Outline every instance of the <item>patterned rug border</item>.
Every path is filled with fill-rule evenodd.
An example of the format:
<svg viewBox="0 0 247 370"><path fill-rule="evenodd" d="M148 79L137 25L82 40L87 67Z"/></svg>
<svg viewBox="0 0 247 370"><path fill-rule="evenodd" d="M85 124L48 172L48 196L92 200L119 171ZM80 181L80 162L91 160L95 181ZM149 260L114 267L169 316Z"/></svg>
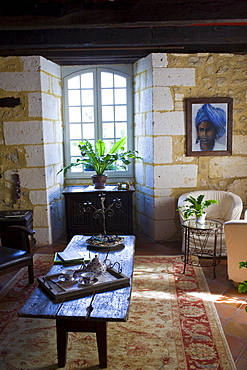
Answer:
<svg viewBox="0 0 247 370"><path fill-rule="evenodd" d="M232 363L233 368L235 368L235 364L233 360L232 355L230 351L220 319L216 308L206 279L202 268L200 267L195 267L195 272L199 286L201 291L207 291L207 299L203 299L205 308L210 319L209 322L213 334L216 339L218 331L221 335L225 340L226 341L221 341L217 340L215 344L219 350L218 352L220 356L222 352L222 346L227 353ZM211 320L212 317L215 317L215 320ZM221 360L223 364L223 359L221 359Z"/></svg>
<svg viewBox="0 0 247 370"><path fill-rule="evenodd" d="M202 268L200 267L190 266L194 269L197 281L201 292L203 292L203 301L207 314L209 318L209 324L214 337L215 338L220 338L220 340L216 340L215 342L221 362L227 366L228 365L232 370L236 369L236 367L223 330L211 293L206 279ZM143 259L148 259L152 258L159 259L167 259L171 258L172 259L177 260L182 263L181 256L177 255L161 256L156 256L136 255L135 259L139 257ZM223 358L222 354L224 350L227 356L227 359ZM169 282L172 284L172 281Z"/></svg>

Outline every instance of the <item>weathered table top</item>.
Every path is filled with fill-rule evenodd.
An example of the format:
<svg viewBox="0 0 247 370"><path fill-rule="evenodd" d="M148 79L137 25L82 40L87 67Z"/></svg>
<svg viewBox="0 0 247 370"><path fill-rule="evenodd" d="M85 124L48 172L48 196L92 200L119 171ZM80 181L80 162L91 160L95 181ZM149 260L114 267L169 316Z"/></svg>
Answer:
<svg viewBox="0 0 247 370"><path fill-rule="evenodd" d="M134 258L135 237L131 235L125 235L123 243L124 247L120 247L103 249L88 247L85 241L90 237L87 236L76 235L72 239L65 250L75 250L82 251L89 248L93 258L96 253L102 261L107 257L112 263L119 262L122 268L122 273L130 278L130 286L115 290L96 294L93 301L93 310L87 320L101 321L126 321L128 317L131 293ZM87 309L92 299L92 295L86 297L74 299L57 303L53 302L50 297L41 286L38 286L25 303L19 312L19 316L53 319L57 319L68 318L78 320L86 320ZM54 265L51 269L49 273L57 273L65 267L62 265Z"/></svg>

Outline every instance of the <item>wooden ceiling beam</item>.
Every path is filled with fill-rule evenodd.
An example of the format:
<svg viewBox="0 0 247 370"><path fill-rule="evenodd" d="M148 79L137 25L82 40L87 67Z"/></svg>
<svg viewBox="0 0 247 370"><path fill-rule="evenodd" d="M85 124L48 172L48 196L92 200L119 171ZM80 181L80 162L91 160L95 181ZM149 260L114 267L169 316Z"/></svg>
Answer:
<svg viewBox="0 0 247 370"><path fill-rule="evenodd" d="M23 49L27 48L46 49L75 49L113 48L136 47L144 48L147 47L158 47L174 45L183 47L187 45L207 44L218 45L224 44L247 45L247 26L202 26L200 27L163 27L141 28L121 28L107 29L103 28L87 29L68 29L33 30L32 32L26 30L16 31L0 31L0 49Z"/></svg>
<svg viewBox="0 0 247 370"><path fill-rule="evenodd" d="M184 22L188 24L199 23L213 23L226 22L230 23L236 20L240 22L247 21L247 13L246 0L135 0L100 1L94 0L72 0L68 1L64 0L14 0L2 2L0 10L0 29L40 29L63 28L77 28L114 27L118 26L127 27L157 26L180 25Z"/></svg>
<svg viewBox="0 0 247 370"><path fill-rule="evenodd" d="M0 14L0 56L17 55L41 55L61 64L84 64L90 62L102 63L132 62L152 52L176 52L183 53L214 52L247 53L247 11L246 0L145 0L118 0L114 1L84 0L37 0L33 1L29 0L18 1L12 0L1 5Z"/></svg>

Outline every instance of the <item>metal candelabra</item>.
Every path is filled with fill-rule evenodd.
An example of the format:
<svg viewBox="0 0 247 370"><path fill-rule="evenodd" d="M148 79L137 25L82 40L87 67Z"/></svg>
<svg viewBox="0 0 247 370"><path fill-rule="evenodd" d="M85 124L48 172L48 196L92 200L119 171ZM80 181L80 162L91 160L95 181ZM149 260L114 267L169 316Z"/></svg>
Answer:
<svg viewBox="0 0 247 370"><path fill-rule="evenodd" d="M120 209L122 208L122 204L121 199L117 198L113 199L112 203L107 206L109 207L105 207L105 194L99 194L101 202L101 208L97 208L92 204L93 203L88 201L84 203L83 211L85 212L89 212L93 210L93 216L96 220L97 219L102 215L103 223L103 232L105 236L106 234L106 215L107 213L108 217L112 217L114 214L114 207L124 212Z"/></svg>

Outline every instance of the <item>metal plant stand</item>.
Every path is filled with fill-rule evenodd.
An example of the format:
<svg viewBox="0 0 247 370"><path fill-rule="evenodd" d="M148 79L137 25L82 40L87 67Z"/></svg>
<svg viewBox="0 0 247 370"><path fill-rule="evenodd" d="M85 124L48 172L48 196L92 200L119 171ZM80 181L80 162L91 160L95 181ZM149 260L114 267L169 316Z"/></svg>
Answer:
<svg viewBox="0 0 247 370"><path fill-rule="evenodd" d="M185 273L187 263L189 265L204 267L213 267L214 278L216 277L215 268L219 264L221 260L222 246L222 237L223 225L221 222L213 220L206 220L204 224L199 224L193 219L189 219L182 222L183 237L183 241L182 260L184 263L184 268L183 273Z"/></svg>

